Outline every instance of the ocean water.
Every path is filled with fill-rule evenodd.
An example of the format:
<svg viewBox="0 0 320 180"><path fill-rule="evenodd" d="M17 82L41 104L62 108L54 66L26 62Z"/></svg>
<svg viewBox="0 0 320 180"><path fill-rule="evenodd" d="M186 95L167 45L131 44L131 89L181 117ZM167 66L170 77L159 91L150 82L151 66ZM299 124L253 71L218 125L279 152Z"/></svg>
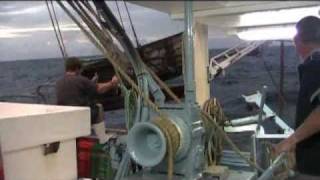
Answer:
<svg viewBox="0 0 320 180"><path fill-rule="evenodd" d="M14 61L0 62L0 96L15 95L32 95L36 92L36 87L49 81L53 82L59 78L63 74L64 68L63 59L41 59L39 60L34 60Z"/></svg>
<svg viewBox="0 0 320 180"><path fill-rule="evenodd" d="M279 98L280 58L280 50L279 46L271 47L263 46L261 50L261 57L247 56L226 70L225 76L220 76L211 83L211 96L217 97L220 101L228 117L233 118L242 117L256 112L249 112L244 100L241 96L256 93L256 91L262 89L263 85L268 86L266 104L277 113L279 114ZM300 63L293 46L289 46L285 47L284 60L284 74L283 95L285 100L283 112L281 116L292 128L294 125L295 106L299 85L297 68ZM270 74L275 82L273 84ZM269 70L269 74L267 70Z"/></svg>
<svg viewBox="0 0 320 180"><path fill-rule="evenodd" d="M211 82L211 96L215 96L220 102L226 114L231 119L258 113L249 109L241 95L248 95L254 93L264 85L268 85L267 100L266 102L274 111L279 112L279 107L278 91L280 71L280 51L278 46L269 47L270 46L262 46L260 57L247 56L229 68L225 72L225 76L221 75ZM14 99L3 96L19 95L32 96L36 94L36 87L49 81L53 82L63 75L63 59L42 59L40 60L31 60L3 62L0 63L0 101L7 101L30 102L35 101L32 98L22 97ZM286 101L282 117L290 126L294 125L295 104L298 88L298 82L297 67L299 63L293 46L286 46L285 51L284 97ZM124 113L122 109L114 111L106 112L106 120L108 125L117 126L124 123ZM266 70L266 66L276 82L276 87L272 82L269 75ZM222 51L220 50L210 50L210 57Z"/></svg>

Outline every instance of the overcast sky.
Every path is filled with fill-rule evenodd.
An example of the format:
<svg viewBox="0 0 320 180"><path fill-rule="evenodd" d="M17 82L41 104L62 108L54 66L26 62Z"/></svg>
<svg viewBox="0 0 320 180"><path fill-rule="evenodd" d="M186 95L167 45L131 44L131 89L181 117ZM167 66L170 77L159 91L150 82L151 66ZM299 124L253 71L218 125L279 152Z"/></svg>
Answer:
<svg viewBox="0 0 320 180"><path fill-rule="evenodd" d="M61 57L61 55L50 20L47 8L44 1L0 1L0 61L35 59ZM169 15L158 11L127 3L137 34L139 40L142 44L166 37L182 31L183 29L183 22L179 21L171 21ZM56 3L54 3L57 14L59 20L59 24L63 30L62 34L68 55L73 56L78 56L93 55L100 54L97 50L81 32L77 29L75 25ZM128 34L132 38L132 33L123 1L118 1L124 24ZM117 18L119 19L115 1L108 1L107 3ZM213 43L219 45L223 44L219 40L215 39ZM209 39L209 46L213 48L212 39ZM226 45L228 41L223 40Z"/></svg>
<svg viewBox="0 0 320 180"><path fill-rule="evenodd" d="M0 1L0 54L1 52L0 61L31 59L58 57L61 56L50 20L45 1ZM181 22L171 21L168 15L160 12L135 5L127 3L139 39L141 43L150 42L176 33L182 31L183 25ZM80 31L76 29L74 25L67 15L56 5L57 14L59 21L59 25L65 29L62 33L67 50L68 55L74 55L78 56L87 55L94 55L99 53L95 48ZM121 12L125 27L131 38L132 35L127 14L123 2L119 1L119 7ZM107 2L118 19L115 2Z"/></svg>

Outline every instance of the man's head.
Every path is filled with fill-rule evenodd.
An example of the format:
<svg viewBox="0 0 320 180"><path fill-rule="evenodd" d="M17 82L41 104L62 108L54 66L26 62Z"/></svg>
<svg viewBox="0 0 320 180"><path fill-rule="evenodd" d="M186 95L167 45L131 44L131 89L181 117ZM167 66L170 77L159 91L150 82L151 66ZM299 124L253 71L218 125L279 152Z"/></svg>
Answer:
<svg viewBox="0 0 320 180"><path fill-rule="evenodd" d="M297 33L295 37L294 36L294 41L298 54L304 59L316 48L320 48L320 19L314 16L309 16L302 18L296 25Z"/></svg>
<svg viewBox="0 0 320 180"><path fill-rule="evenodd" d="M68 57L70 58L66 59L65 64L65 71L68 72L73 72L77 74L81 73L80 72L80 68L81 70L82 65L81 61L79 59L75 57Z"/></svg>

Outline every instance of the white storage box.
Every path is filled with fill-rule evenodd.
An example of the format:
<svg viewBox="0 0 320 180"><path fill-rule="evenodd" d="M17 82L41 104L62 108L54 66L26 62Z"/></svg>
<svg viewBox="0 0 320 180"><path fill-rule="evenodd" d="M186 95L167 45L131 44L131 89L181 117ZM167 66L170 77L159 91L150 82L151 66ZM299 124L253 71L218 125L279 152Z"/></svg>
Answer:
<svg viewBox="0 0 320 180"><path fill-rule="evenodd" d="M90 135L90 112L89 108L83 107L58 106L31 104L4 103L0 103L0 142L2 154L5 180L73 180L77 179L77 168L76 145L75 137ZM45 155L44 156L45 144L60 142L58 151Z"/></svg>

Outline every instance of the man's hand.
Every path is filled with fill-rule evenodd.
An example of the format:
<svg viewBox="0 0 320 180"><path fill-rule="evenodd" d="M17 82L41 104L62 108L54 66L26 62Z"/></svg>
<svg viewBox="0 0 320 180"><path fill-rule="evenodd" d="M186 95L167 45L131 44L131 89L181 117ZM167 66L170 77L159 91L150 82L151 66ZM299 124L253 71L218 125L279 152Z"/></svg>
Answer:
<svg viewBox="0 0 320 180"><path fill-rule="evenodd" d="M118 78L115 76L113 76L111 80L107 82L103 83L98 83L97 86L97 92L100 94L102 94L116 87L117 87L117 86L119 82Z"/></svg>
<svg viewBox="0 0 320 180"><path fill-rule="evenodd" d="M286 152L293 151L295 149L296 143L294 136L290 136L289 138L285 139L279 143L280 144L275 145L273 149L275 154L276 154L276 156L282 153L282 152Z"/></svg>
<svg viewBox="0 0 320 180"><path fill-rule="evenodd" d="M92 82L97 83L98 81L99 76L98 75L96 71L95 74L91 80Z"/></svg>
<svg viewBox="0 0 320 180"><path fill-rule="evenodd" d="M299 127L289 138L284 140L275 146L274 149L276 154L280 154L282 152L286 152L295 149L296 144L308 138L316 133L320 132L320 123L319 119L320 115L320 106L319 106L315 109L314 109L311 113L306 119Z"/></svg>
<svg viewBox="0 0 320 180"><path fill-rule="evenodd" d="M111 82L114 87L116 87L117 86L119 82L118 78L114 75L112 78Z"/></svg>

